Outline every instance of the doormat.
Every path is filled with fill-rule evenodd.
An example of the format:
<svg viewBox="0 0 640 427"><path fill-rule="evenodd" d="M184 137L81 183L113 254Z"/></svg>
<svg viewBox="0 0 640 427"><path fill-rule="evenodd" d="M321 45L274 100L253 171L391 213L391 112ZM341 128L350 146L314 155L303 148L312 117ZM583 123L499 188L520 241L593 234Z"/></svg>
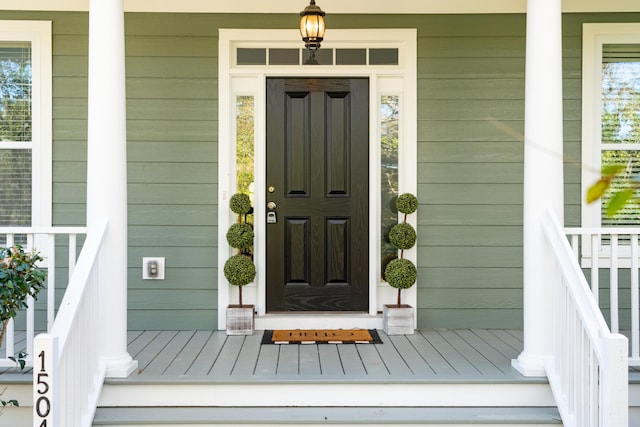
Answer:
<svg viewBox="0 0 640 427"><path fill-rule="evenodd" d="M265 330L263 335L262 344L355 344L381 344L382 342L376 330L357 329L349 330L298 330Z"/></svg>

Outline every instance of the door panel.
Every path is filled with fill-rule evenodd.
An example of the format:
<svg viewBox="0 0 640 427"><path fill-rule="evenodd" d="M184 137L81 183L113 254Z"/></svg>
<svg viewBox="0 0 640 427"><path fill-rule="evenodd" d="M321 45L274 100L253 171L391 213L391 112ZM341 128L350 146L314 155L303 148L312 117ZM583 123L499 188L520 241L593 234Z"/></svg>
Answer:
<svg viewBox="0 0 640 427"><path fill-rule="evenodd" d="M360 78L345 79L271 78L267 82L267 189L267 200L276 204L277 222L267 224L267 311L368 311L368 219L369 215L368 90L368 80Z"/></svg>

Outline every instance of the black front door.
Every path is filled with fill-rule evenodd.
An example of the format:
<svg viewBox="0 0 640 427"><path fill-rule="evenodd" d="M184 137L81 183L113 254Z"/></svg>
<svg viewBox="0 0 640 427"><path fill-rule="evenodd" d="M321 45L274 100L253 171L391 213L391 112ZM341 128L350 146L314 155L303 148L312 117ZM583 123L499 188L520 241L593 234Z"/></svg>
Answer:
<svg viewBox="0 0 640 427"><path fill-rule="evenodd" d="M369 86L367 78L268 78L267 83L267 213L267 311L368 311L369 237L369 149Z"/></svg>

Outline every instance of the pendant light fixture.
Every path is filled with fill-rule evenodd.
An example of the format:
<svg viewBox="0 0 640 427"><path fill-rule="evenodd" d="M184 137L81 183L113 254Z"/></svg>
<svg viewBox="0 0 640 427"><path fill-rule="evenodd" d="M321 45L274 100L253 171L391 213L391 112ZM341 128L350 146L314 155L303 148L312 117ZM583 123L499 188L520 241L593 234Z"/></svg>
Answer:
<svg viewBox="0 0 640 427"><path fill-rule="evenodd" d="M318 64L315 57L315 52L319 49L324 37L325 29L325 23L324 19L325 13L320 7L316 5L315 0L310 0L310 4L300 13L301 18L300 23L300 32L306 48L310 50L310 57L306 64Z"/></svg>

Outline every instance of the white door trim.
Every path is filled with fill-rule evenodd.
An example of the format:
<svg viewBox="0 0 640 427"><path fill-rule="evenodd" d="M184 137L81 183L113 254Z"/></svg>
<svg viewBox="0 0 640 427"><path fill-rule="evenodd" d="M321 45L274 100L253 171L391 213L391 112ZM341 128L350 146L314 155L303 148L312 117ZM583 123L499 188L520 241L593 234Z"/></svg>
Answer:
<svg viewBox="0 0 640 427"><path fill-rule="evenodd" d="M380 280L380 194L380 131L379 104L380 96L397 94L400 98L399 191L417 193L417 46L415 29L350 29L331 30L322 48L386 47L399 49L399 64L380 66L312 66L298 65L276 66L236 66L235 51L237 47L301 48L298 30L267 30L261 29L245 30L221 29L219 33L219 131L218 300L218 329L226 329L226 306L237 301L237 289L231 289L223 274L223 267L230 254L230 249L226 242L226 231L235 219L228 207L228 199L235 191L235 101L237 96L253 96L255 100L255 230L255 261L258 273L255 282L243 288L243 301L257 306L256 329L269 329L286 327L325 328L382 327L380 312L384 303L394 303L396 290ZM260 219L265 217L265 143L266 139L265 112L266 95L265 82L267 76L368 77L370 82L370 229L369 233L370 249L370 301L368 313L358 314L321 313L269 314L265 313L266 285L264 272L266 268L265 245L266 223ZM417 302L417 285L404 292L404 301L416 307ZM404 252L406 257L416 262L416 248ZM414 214L410 220L417 226Z"/></svg>

